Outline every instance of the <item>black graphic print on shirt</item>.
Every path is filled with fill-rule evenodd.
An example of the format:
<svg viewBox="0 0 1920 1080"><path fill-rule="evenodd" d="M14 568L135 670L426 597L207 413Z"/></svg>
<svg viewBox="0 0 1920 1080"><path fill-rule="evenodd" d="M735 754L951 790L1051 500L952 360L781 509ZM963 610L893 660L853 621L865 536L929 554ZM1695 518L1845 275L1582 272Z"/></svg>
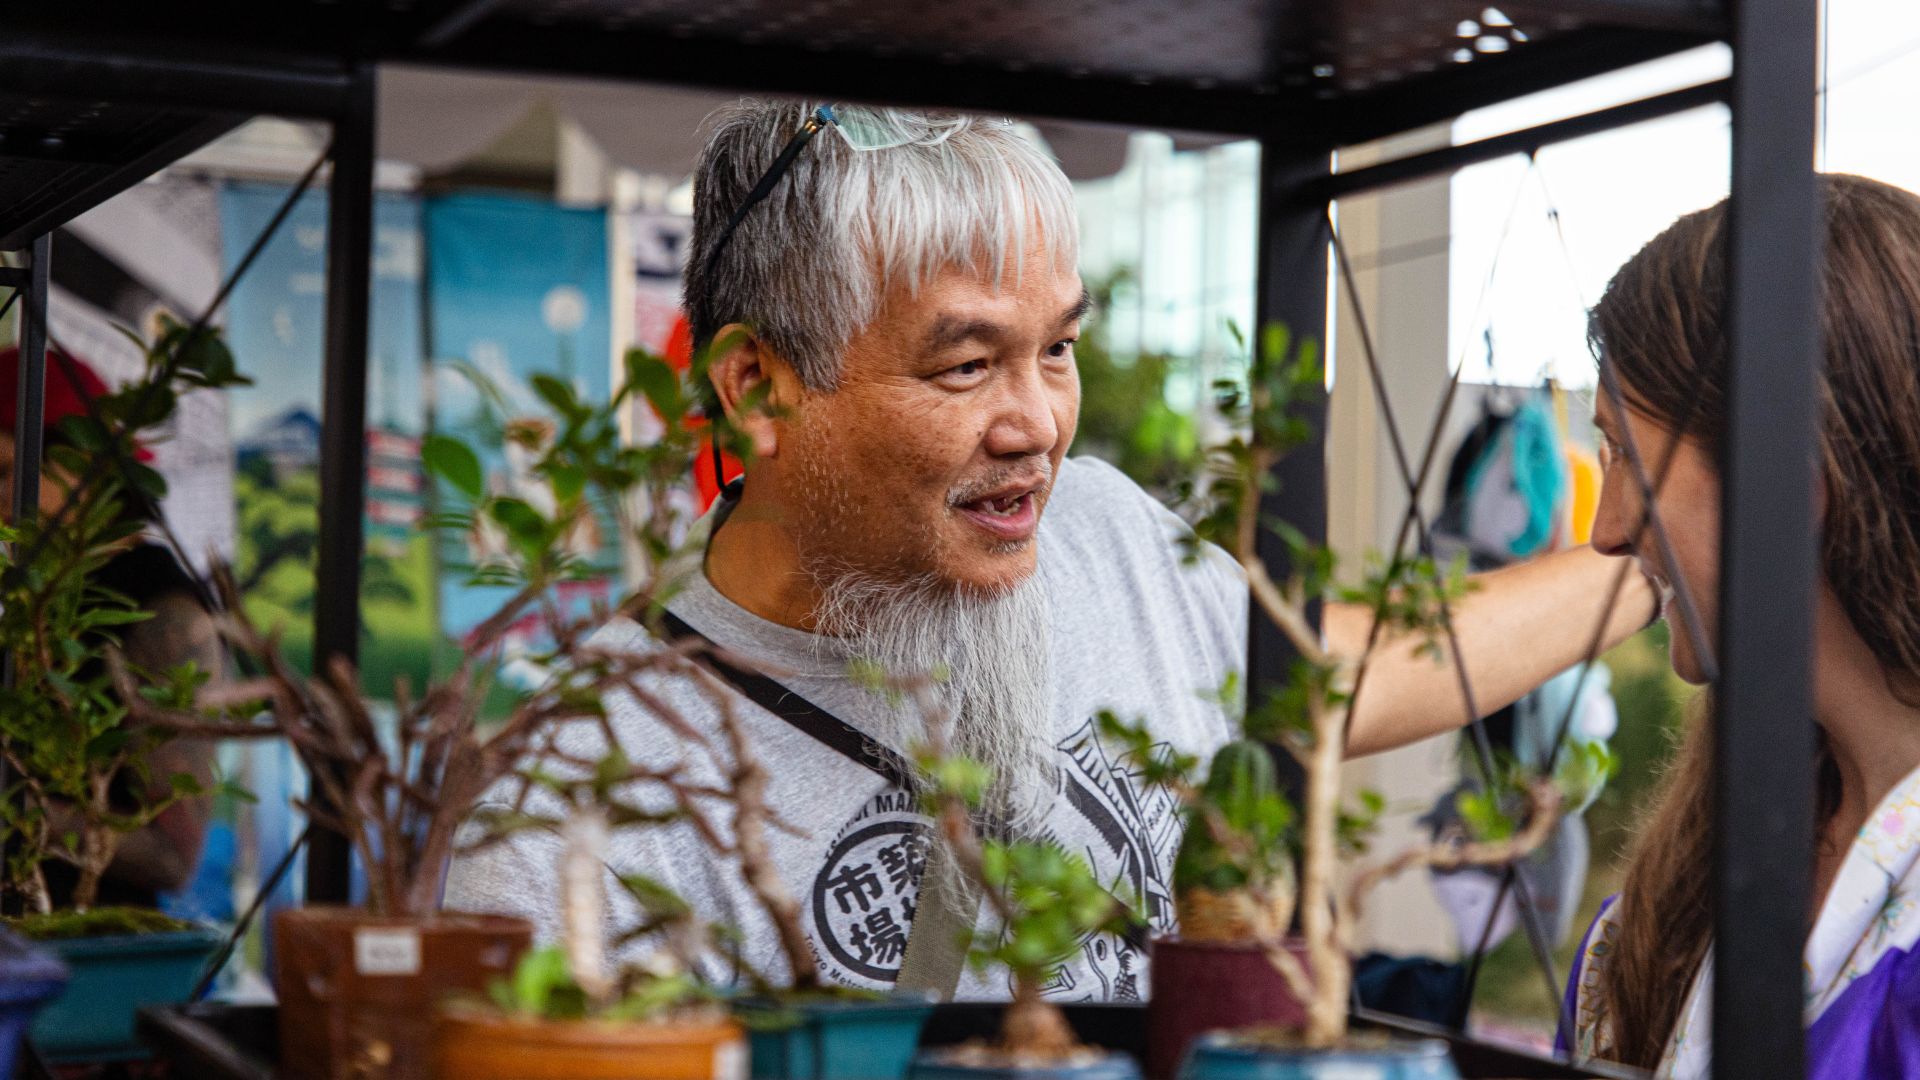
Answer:
<svg viewBox="0 0 1920 1080"><path fill-rule="evenodd" d="M808 906L809 928L826 977L847 985L885 989L897 978L934 829L911 794L887 790L864 805L835 835L813 882ZM1171 930L1170 868L1179 834L1178 808L1170 793L1141 784L1135 760L1114 756L1097 739L1092 721L1059 742L1061 793L1036 835L1084 858L1102 882L1116 882L1122 898L1138 904L1155 931ZM1110 935L1090 935L1080 943L1079 956L1056 971L1043 988L1048 996L1070 1001L1139 1000L1143 995L1145 956L1139 946Z"/></svg>
<svg viewBox="0 0 1920 1080"><path fill-rule="evenodd" d="M838 980L859 986L890 985L897 976L931 837L931 821L919 811L914 795L888 790L869 802L841 831L829 849L822 871L814 879L811 898L812 934L825 971Z"/></svg>

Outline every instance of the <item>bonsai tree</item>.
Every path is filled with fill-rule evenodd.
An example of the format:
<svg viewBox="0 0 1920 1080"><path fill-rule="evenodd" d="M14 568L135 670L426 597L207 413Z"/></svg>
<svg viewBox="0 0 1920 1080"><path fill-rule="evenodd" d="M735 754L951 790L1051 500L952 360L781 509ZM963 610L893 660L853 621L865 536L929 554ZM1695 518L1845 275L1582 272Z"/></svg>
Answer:
<svg viewBox="0 0 1920 1080"><path fill-rule="evenodd" d="M145 702L180 704L192 699L211 674L190 663L168 671L134 671L105 662L130 627L151 617L129 598L99 584L95 575L146 528L140 508L165 495L165 480L139 459L142 446L163 439L180 395L199 388L218 389L247 384L216 331L163 320L157 340L143 345L144 367L133 381L88 402L88 412L62 420L46 441L44 482L63 490L56 512L0 528L0 651L8 660L11 678L0 686L0 741L11 783L0 795L0 832L7 844L6 885L30 912L46 915L54 906L45 870L54 863L72 868L71 907L84 913L95 904L103 880L129 834L145 828L177 801L206 794L202 781L189 773L153 776L156 751L178 732L166 726L138 723L132 714ZM137 930L152 921L105 913L90 921ZM50 353L50 369L67 361Z"/></svg>
<svg viewBox="0 0 1920 1080"><path fill-rule="evenodd" d="M958 1048L956 1063L979 1066L1042 1067L1099 1055L1081 1044L1058 1007L1041 996L1046 979L1078 949L1082 940L1092 933L1124 934L1144 924L1134 907L1121 898L1117 885L1102 886L1085 860L1050 842L1021 839L982 839L976 825L994 777L975 761L951 753L946 736L950 719L926 692L925 678L906 680L887 677L892 692L912 691L927 719L928 740L917 756L926 779L925 800L964 884L980 897L994 918L988 926L974 928L967 944L967 963L977 970L1000 967L1011 977L1013 992L996 1043Z"/></svg>
<svg viewBox="0 0 1920 1080"><path fill-rule="evenodd" d="M1187 824L1173 874L1182 935L1260 946L1305 1008L1306 1025L1297 1037L1309 1048L1331 1047L1345 1038L1351 982L1350 934L1363 894L1386 877L1418 864L1443 868L1506 865L1533 852L1552 830L1561 796L1552 783L1510 772L1507 790L1463 795L1463 817L1474 829L1449 833L1359 875L1344 895L1334 885L1340 855L1360 853L1383 800L1363 792L1358 807L1341 806L1340 778L1349 712L1362 672L1328 651L1308 616L1311 603L1329 597L1365 605L1375 614L1376 636L1411 637L1441 663L1450 606L1467 591L1461 573L1420 556L1371 563L1356 588L1333 586L1334 556L1285 523L1262 518L1260 504L1280 457L1312 435L1297 407L1319 396L1324 381L1317 344L1274 326L1264 332L1246 383L1219 383L1221 408L1241 434L1210 450L1208 480L1200 494L1191 543L1195 558L1202 540L1223 546L1243 568L1256 608L1285 634L1297 657L1280 687L1238 716L1242 737L1216 752L1202 782L1191 780L1200 762L1179 756L1153 761L1147 727L1102 716L1101 731L1146 761L1144 780L1173 789L1187 811ZM1292 806L1279 786L1271 753L1290 753L1305 773L1302 806ZM1284 538L1290 553L1287 577L1277 580L1257 550L1263 529ZM1235 681L1216 692L1223 709L1238 711L1241 695ZM1304 965L1284 939L1297 911Z"/></svg>
<svg viewBox="0 0 1920 1080"><path fill-rule="evenodd" d="M646 585L617 610L644 619L673 584L667 565L680 522L670 496L687 475L704 439L679 421L691 404L681 377L659 358L636 349L626 356L626 379L606 403L581 402L571 385L551 376L535 376L531 383L553 414L549 423L501 425L523 459L540 498L494 493L475 450L455 438L433 434L422 447L424 463L463 504L436 517L434 526L464 533L491 529L504 539L496 555L472 568L472 583L506 588L501 604L466 637L457 666L425 688L395 684L392 735L384 736L361 692L357 671L342 658L308 675L285 661L276 636L262 631L244 612L230 575L219 575L228 606L223 631L238 653L254 658L261 675L216 691L167 697L145 694L138 711L154 728L185 736L286 738L323 797L299 805L311 819L347 837L367 875L367 908L376 915L411 916L432 913L461 826L483 794L507 779L564 724L606 722L602 698L637 686L642 676L686 662L678 652L641 656L598 648L590 635L617 613L601 605L569 609L556 596L562 586L597 573L570 541L607 518L635 542ZM535 689L514 695L503 716L483 722L506 637L536 624L545 642L525 660L547 676ZM628 446L621 433L621 415L641 399L670 421L652 445Z"/></svg>
<svg viewBox="0 0 1920 1080"><path fill-rule="evenodd" d="M703 957L716 952L744 972L760 994L824 992L798 903L775 867L766 840L771 829L793 830L766 802L768 775L719 685L702 665L707 649L702 642L662 650L660 662L650 667L655 679L687 679L711 696L721 720L723 745L715 745L650 690L635 697L681 738L691 756L662 769L638 765L627 759L616 733L601 714L602 757L585 758L548 743L520 773L517 794L505 811L482 811L474 817L484 834L463 849L472 852L532 827L561 836L561 945L528 961L577 987L581 1003L601 1011L627 1009L634 1000L633 976L614 978L610 951L635 941L650 941L676 978L670 984L693 1001L712 996L692 975ZM730 928L703 926L683 899L652 877L632 872L611 874L642 918L610 940L606 933L607 838L614 829L655 827L678 821L688 822L714 856L735 858L744 884L771 920L791 975L791 987L781 988L738 956ZM642 997L661 1006L683 1003L663 989L660 967L640 971L649 990ZM729 826L721 827L702 804L717 798L731 811ZM654 808L645 798L650 793L663 795L665 809ZM718 785L700 781L702 775L722 777Z"/></svg>
<svg viewBox="0 0 1920 1080"><path fill-rule="evenodd" d="M694 808L695 793L675 772L653 772L629 768L617 751L586 775L569 781L541 768L522 774L529 785L540 784L558 798L565 811L553 819L518 811L487 822L490 833L481 843L496 842L525 827L551 828L563 839L557 871L561 887L560 941L525 954L511 978L490 987L490 1006L506 1015L523 1019L649 1021L694 1010L715 1011L716 992L698 977L700 959L715 943L683 899L658 882L643 875L622 874L616 880L642 913L641 921L610 940L607 930L606 860L609 838L615 827L648 827L688 813L704 835L718 836L708 819ZM644 809L631 801L634 788L648 784L666 787L677 810L666 812ZM643 937L655 946L645 961L618 967L611 958L616 947Z"/></svg>

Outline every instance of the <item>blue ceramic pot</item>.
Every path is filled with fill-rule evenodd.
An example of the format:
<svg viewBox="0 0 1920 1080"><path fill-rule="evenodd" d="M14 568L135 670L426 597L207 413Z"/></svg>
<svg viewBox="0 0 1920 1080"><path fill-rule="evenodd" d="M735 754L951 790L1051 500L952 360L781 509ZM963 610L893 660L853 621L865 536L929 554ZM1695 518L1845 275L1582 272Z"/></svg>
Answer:
<svg viewBox="0 0 1920 1080"><path fill-rule="evenodd" d="M47 951L30 945L26 940L10 932L0 931L0 1080L10 1080L14 1076L16 1060L21 1039L34 1015L45 1003L59 994L68 982L68 973L64 965Z"/></svg>
<svg viewBox="0 0 1920 1080"><path fill-rule="evenodd" d="M757 1080L901 1080L912 1062L922 1028L934 1005L925 998L900 997L875 1000L827 1000L774 1004L752 1001L736 1004L735 1011L749 1031L750 1075Z"/></svg>
<svg viewBox="0 0 1920 1080"><path fill-rule="evenodd" d="M1093 1061L1078 1065L1064 1065L1027 1068L969 1066L944 1061L939 1051L922 1055L914 1061L909 1080L1140 1080L1141 1074L1137 1063L1128 1055L1116 1053L1104 1055Z"/></svg>
<svg viewBox="0 0 1920 1080"><path fill-rule="evenodd" d="M1378 1047L1319 1051L1263 1047L1225 1032L1206 1036L1195 1043L1180 1072L1180 1080L1460 1080L1444 1043L1439 1041L1397 1042Z"/></svg>
<svg viewBox="0 0 1920 1080"><path fill-rule="evenodd" d="M135 1012L143 1006L182 1003L191 992L205 962L222 941L220 933L198 928L174 932L81 938L40 942L39 947L63 960L71 976L67 992L35 1020L30 1037L50 1062L109 1061L143 1058L148 1055L134 1034Z"/></svg>

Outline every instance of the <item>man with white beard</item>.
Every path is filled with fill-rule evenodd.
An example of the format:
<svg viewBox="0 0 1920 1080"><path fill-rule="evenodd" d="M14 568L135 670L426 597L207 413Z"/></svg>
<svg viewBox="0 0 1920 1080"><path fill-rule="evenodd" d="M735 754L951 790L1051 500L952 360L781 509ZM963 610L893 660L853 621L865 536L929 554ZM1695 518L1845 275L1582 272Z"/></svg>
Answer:
<svg viewBox="0 0 1920 1080"><path fill-rule="evenodd" d="M685 301L697 340L731 342L709 369L719 402L754 445L747 476L705 520L705 565L668 604L674 626L782 675L774 687L741 679L735 708L770 775L769 803L796 831L771 834L773 860L798 897L822 976L843 985L883 989L896 983L916 919L932 830L897 762L920 740L920 714L855 684L858 661L900 674L939 671L957 748L995 770L995 806L1017 832L1058 842L1139 901L1155 929L1171 929L1170 868L1179 831L1175 806L1093 736L1099 711L1146 719L1164 749L1206 755L1231 736L1220 707L1203 699L1244 665L1249 604L1240 569L1217 548L1183 563L1178 519L1108 464L1068 458L1080 396L1072 348L1089 300L1076 270L1077 230L1069 183L1052 161L1001 121L748 101L721 112L698 165ZM1607 560L1584 548L1488 576L1454 613L1480 707L1496 709L1582 657L1612 576ZM608 859L612 870L648 874L680 892L703 917L740 930L744 960L778 978L785 968L774 929L730 866L682 824L617 835ZM1371 752L1459 726L1465 711L1451 668L1419 654L1415 641L1387 641L1378 652L1352 719L1351 752ZM448 906L528 914L546 939L555 931L554 839L531 832L454 864ZM1048 983L1063 1001L1143 998L1145 957L1138 942L1096 935ZM676 761L679 738L647 711L621 699L607 708L631 758ZM1330 604L1325 629L1334 649L1357 655L1368 633L1368 612ZM1646 623L1654 601L1636 578L1607 630L1615 641ZM697 728L717 729L713 704L689 688L661 692ZM955 973L960 998L1006 998L1006 973ZM600 639L622 647L654 647L639 626L615 623Z"/></svg>

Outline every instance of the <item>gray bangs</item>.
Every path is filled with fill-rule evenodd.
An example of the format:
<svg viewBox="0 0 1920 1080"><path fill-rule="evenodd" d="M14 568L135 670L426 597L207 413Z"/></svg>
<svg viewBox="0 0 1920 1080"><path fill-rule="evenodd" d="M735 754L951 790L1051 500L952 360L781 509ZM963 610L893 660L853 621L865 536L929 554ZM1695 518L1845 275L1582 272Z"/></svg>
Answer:
<svg viewBox="0 0 1920 1080"><path fill-rule="evenodd" d="M1070 183L1050 156L1004 120L849 106L835 108L849 132L888 132L884 148L856 149L841 131L823 130L811 139L766 201L750 210L716 260L711 255L735 209L814 110L815 103L743 101L718 112L695 175L695 219L684 295L696 341L706 343L725 324L746 323L766 345L791 362L806 385L821 392L837 388L841 356L848 342L875 318L885 297L896 288L918 289L944 271L955 269L989 278L997 288L1018 279L1035 236L1045 237L1055 271L1077 265L1077 222Z"/></svg>

